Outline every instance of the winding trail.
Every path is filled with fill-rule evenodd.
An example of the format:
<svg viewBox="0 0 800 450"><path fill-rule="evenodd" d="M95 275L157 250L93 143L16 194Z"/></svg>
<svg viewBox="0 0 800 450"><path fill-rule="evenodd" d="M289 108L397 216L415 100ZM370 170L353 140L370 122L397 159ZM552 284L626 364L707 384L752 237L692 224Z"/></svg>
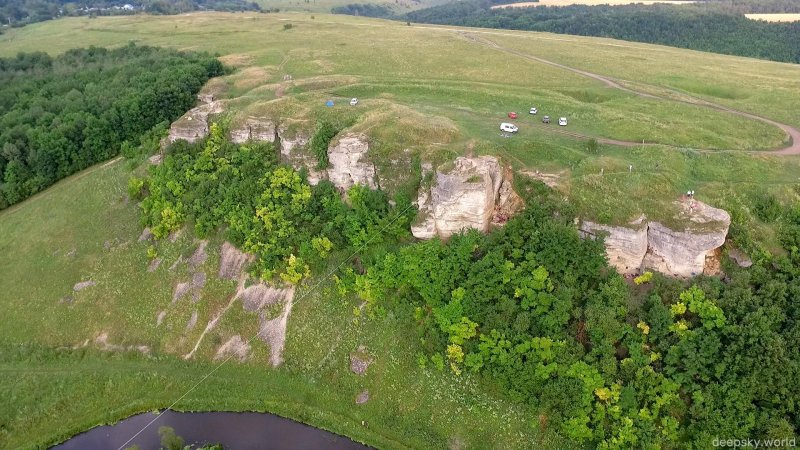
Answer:
<svg viewBox="0 0 800 450"><path fill-rule="evenodd" d="M590 78L602 83L607 87L620 90L645 98L673 101L712 109L762 122L778 128L785 132L789 139L789 145L779 149L768 149L759 151L731 150L740 153L748 153L778 155L784 156L791 155L800 155L800 130L789 125L781 123L765 117L742 111L692 96L676 90L660 86L652 86L681 97L673 98L646 93L623 85L620 81L610 77L571 67L500 45L494 41L470 32L458 31L458 35L468 41L523 58L552 66ZM642 143L604 138L595 138L600 143L629 147L643 145ZM565 130L551 129L553 132L574 137L588 139L593 137ZM718 152L721 150L697 149L703 151L713 151Z"/></svg>

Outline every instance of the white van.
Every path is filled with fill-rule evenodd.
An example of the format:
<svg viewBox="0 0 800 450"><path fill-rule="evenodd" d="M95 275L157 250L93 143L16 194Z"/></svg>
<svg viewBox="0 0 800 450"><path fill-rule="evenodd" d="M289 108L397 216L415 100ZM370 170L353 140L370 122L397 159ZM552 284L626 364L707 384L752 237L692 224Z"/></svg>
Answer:
<svg viewBox="0 0 800 450"><path fill-rule="evenodd" d="M561 126L566 126L567 124L567 118L565 117L560 117L558 123Z"/></svg>
<svg viewBox="0 0 800 450"><path fill-rule="evenodd" d="M501 123L500 126L500 130L505 132L514 133L518 131L518 127L515 125L511 123Z"/></svg>

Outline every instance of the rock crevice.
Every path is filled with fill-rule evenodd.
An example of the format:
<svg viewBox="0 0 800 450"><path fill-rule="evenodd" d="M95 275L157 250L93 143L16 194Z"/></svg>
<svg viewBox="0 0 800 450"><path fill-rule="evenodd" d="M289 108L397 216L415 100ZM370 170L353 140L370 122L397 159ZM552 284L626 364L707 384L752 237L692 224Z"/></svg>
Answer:
<svg viewBox="0 0 800 450"><path fill-rule="evenodd" d="M365 136L353 133L346 133L333 141L328 148L328 155L329 165L327 169L327 177L339 190L346 191L354 185L359 184L375 190L378 186L376 180L376 170L374 164L368 160L369 143Z"/></svg>
<svg viewBox="0 0 800 450"><path fill-rule="evenodd" d="M412 226L412 234L419 239L428 239L438 236L445 239L463 230L472 229L487 232L492 225L500 225L523 206L522 199L514 192L512 175L509 169L502 166L498 158L492 156L458 157L450 167L439 168L433 175L432 186L420 188L417 201L419 212L416 222Z"/></svg>

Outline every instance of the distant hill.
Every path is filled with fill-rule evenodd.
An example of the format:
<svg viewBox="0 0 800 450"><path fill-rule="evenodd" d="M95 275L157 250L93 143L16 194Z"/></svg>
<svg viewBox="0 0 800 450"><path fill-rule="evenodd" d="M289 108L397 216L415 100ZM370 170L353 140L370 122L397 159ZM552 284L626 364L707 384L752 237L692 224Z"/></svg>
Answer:
<svg viewBox="0 0 800 450"><path fill-rule="evenodd" d="M696 50L796 63L800 63L800 22L788 23L771 23L749 20L743 14L751 12L771 12L790 13L799 11L800 3L777 0L760 3L745 1L726 3L711 1L679 6L669 5L574 5L553 7L535 6L526 7L492 8L499 4L510 4L501 0L464 0L409 12L401 16L395 16L391 10L376 8L371 5L351 5L333 9L334 13L390 18L421 23L551 32L565 34L614 38L638 42L652 43Z"/></svg>

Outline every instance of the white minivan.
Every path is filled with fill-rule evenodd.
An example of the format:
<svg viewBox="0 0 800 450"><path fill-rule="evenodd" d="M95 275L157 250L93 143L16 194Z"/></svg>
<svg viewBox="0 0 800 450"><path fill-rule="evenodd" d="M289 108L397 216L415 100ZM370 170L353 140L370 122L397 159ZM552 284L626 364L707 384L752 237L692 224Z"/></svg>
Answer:
<svg viewBox="0 0 800 450"><path fill-rule="evenodd" d="M500 126L500 130L505 132L514 133L518 131L518 127L515 125L511 123L501 123Z"/></svg>
<svg viewBox="0 0 800 450"><path fill-rule="evenodd" d="M567 124L567 118L565 117L560 117L558 122L559 126L566 126Z"/></svg>

